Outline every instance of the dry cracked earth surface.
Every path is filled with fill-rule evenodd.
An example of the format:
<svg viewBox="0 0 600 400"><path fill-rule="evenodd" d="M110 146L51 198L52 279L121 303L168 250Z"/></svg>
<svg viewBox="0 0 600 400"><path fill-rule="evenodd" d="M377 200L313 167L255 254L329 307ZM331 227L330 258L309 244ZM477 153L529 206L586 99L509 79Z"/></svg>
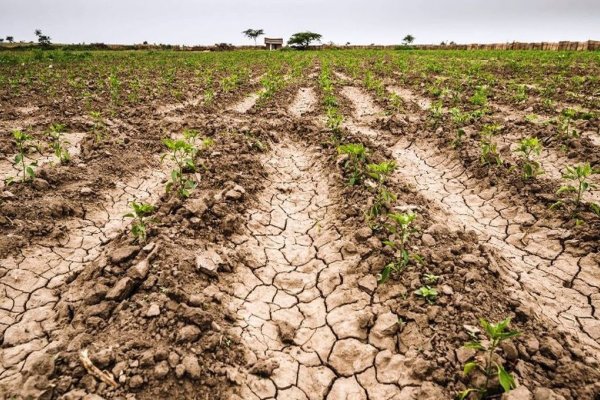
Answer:
<svg viewBox="0 0 600 400"><path fill-rule="evenodd" d="M189 107L197 107L200 100L160 107L159 114L176 114L168 121L175 126L205 128L224 142L205 157L207 161L225 154L228 162L217 165L228 179L225 183L210 173L199 188L206 191L182 203L162 195L170 165L139 170L134 176L96 194L95 205L80 216L65 217L62 236L55 240L34 239L0 260L0 393L20 398L102 399L171 398L395 400L451 398L467 384L461 374L462 364L476 356L461 349L459 343L480 332L476 327L476 308L464 306L463 295L482 299L481 307L498 313L516 309L516 323L530 330L519 344L502 347L502 356L516 371L523 386L506 400L584 398L594 399L600 392L596 359L600 353L600 320L595 311L600 304L598 254L587 251L568 229L546 220L539 220L500 187L485 187L460 161L414 137L399 137L377 125L384 112L362 88L347 85L339 92L352 105L343 126L350 136L372 146L377 155L390 155L399 166L392 180L411 199L424 211L425 224L431 226L418 242L433 249L433 261L443 273L455 267L444 240L456 239L467 253L460 260L460 277L444 281L438 306L411 300L410 290L421 281L418 272L408 271L406 280L383 288L376 280L386 254L380 237L350 214L356 200L342 180L335 151L323 150L322 127L317 89L303 86L275 100L291 104L289 110L256 110L259 96L254 88L241 100L222 107L221 121L199 121ZM132 200L156 204L159 222L151 242L143 246L131 243L123 216ZM474 291L467 283L476 281L508 297L496 299ZM431 105L406 89L394 88L394 93L425 109ZM76 162L79 137L73 136L71 143ZM0 164L2 175L14 173L10 164ZM509 287L512 297L497 287L500 281ZM464 326L447 328L446 317L455 324ZM242 133L234 137L225 124ZM249 134L252 123L262 132ZM338 72L338 78L347 83L351 79ZM466 268L482 268L470 276Z"/></svg>
<svg viewBox="0 0 600 400"><path fill-rule="evenodd" d="M495 187L483 187L475 176L467 171L456 157L442 153L418 139L410 141L400 139L391 150L402 174L402 179L417 188L418 192L441 208L447 220L476 231L480 237L481 243L492 246L505 261L511 276L529 296L529 302L539 311L595 348L600 350L600 320L595 311L600 304L598 257L581 248L577 240L571 239L569 230L556 225L555 221L539 221L523 207L512 204L510 194ZM345 87L342 92L353 104L355 118L368 124L369 118L381 112L365 93L354 87ZM557 162L561 158L550 151L542 155L542 166L552 171L551 177L560 176L559 167L568 164ZM405 97L407 102L413 102L423 109L427 109L427 101L407 89L394 88L394 92ZM589 197L596 198L600 193L594 190ZM506 143L515 142L504 136Z"/></svg>

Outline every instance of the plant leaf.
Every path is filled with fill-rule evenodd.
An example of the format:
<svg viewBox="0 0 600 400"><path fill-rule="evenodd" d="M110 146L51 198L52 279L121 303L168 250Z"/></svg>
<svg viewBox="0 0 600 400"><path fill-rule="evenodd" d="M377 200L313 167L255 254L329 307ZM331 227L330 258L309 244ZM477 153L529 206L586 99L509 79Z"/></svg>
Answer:
<svg viewBox="0 0 600 400"><path fill-rule="evenodd" d="M497 368L497 371L499 382L505 392L509 392L510 390L515 388L516 386L514 379L511 374L508 373L503 367L503 366L496 364Z"/></svg>

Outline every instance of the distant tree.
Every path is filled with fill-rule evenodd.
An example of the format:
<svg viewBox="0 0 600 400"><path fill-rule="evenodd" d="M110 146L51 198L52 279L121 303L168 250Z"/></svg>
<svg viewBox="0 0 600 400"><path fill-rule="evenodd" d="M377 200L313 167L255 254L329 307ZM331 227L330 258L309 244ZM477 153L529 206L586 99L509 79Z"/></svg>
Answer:
<svg viewBox="0 0 600 400"><path fill-rule="evenodd" d="M51 43L51 39L48 35L43 35L41 30L40 29L36 29L34 33L38 38L38 43L42 48L46 48L50 47Z"/></svg>
<svg viewBox="0 0 600 400"><path fill-rule="evenodd" d="M347 43L344 45L349 46L352 44L350 42L345 42Z"/></svg>
<svg viewBox="0 0 600 400"><path fill-rule="evenodd" d="M294 47L298 47L304 49L311 45L311 43L315 41L320 42L322 35L317 33L307 31L305 32L294 33L288 41L288 45L290 45Z"/></svg>
<svg viewBox="0 0 600 400"><path fill-rule="evenodd" d="M143 44L144 45L148 45L148 41L144 41Z"/></svg>
<svg viewBox="0 0 600 400"><path fill-rule="evenodd" d="M14 37L12 36L7 36L6 39L6 41L10 43L14 43Z"/></svg>
<svg viewBox="0 0 600 400"><path fill-rule="evenodd" d="M444 41L443 40L440 44L440 46L446 46L446 42Z"/></svg>
<svg viewBox="0 0 600 400"><path fill-rule="evenodd" d="M403 38L403 44L405 45L409 45L413 43L415 39L415 37L409 34Z"/></svg>
<svg viewBox="0 0 600 400"><path fill-rule="evenodd" d="M0 43L3 43L4 42L4 38L0 38Z"/></svg>
<svg viewBox="0 0 600 400"><path fill-rule="evenodd" d="M247 38L255 40L254 41L256 47L257 42L256 41L258 37L264 35L264 30L262 29L248 29L242 32Z"/></svg>

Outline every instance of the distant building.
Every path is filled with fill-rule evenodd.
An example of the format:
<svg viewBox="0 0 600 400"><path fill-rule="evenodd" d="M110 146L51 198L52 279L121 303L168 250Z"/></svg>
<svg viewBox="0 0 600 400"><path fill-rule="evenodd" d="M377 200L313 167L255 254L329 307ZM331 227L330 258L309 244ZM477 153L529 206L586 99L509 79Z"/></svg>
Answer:
<svg viewBox="0 0 600 400"><path fill-rule="evenodd" d="M283 46L283 39L281 38L265 38L265 45L268 50L274 50L281 49Z"/></svg>

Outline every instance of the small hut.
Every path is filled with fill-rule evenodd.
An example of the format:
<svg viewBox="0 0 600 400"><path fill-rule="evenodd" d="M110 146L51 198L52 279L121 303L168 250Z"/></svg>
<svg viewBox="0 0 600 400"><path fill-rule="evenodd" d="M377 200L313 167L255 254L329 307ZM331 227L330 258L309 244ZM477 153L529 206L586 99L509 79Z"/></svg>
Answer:
<svg viewBox="0 0 600 400"><path fill-rule="evenodd" d="M274 50L281 49L283 46L283 39L281 38L265 38L265 45L268 50Z"/></svg>

